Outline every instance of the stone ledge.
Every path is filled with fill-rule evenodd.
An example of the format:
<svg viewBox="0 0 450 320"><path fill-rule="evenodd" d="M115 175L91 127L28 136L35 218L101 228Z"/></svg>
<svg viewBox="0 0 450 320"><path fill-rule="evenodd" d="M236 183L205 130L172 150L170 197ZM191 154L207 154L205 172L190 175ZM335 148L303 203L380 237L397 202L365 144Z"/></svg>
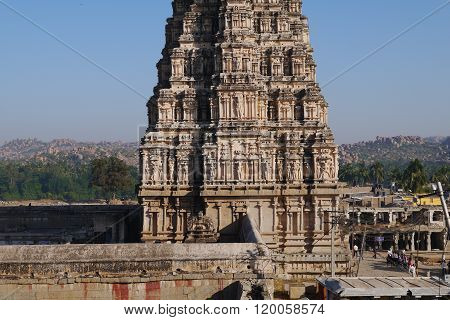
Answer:
<svg viewBox="0 0 450 320"><path fill-rule="evenodd" d="M154 282L188 281L231 280L260 279L262 277L258 274L250 273L238 273L234 274L230 273L223 274L217 273L204 273L202 274L168 275L157 277L107 277L101 278L97 277L85 278L81 277L60 279L56 278L46 278L32 279L28 278L20 279L0 279L0 285L42 285L46 284L53 285L65 285L85 283L86 284L142 284ZM264 275L264 279L273 279L275 275L273 274Z"/></svg>
<svg viewBox="0 0 450 320"><path fill-rule="evenodd" d="M254 244L236 243L215 243L213 244L126 244L104 245L61 245L39 246L0 246L0 260L2 264L6 263L11 264L18 263L23 264L30 263L34 264L81 263L133 262L157 262L162 260L171 261L225 260L233 258L237 256L248 255L248 252L258 250Z"/></svg>

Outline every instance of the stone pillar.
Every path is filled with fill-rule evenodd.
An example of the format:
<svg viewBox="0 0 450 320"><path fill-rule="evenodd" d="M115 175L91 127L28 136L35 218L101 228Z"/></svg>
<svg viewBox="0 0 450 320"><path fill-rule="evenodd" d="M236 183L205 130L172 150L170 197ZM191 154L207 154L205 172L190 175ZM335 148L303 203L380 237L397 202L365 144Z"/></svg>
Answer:
<svg viewBox="0 0 450 320"><path fill-rule="evenodd" d="M431 238L432 233L430 232L428 232L427 235L427 251L431 252L432 250L432 241L431 243L432 236Z"/></svg>
<svg viewBox="0 0 450 320"><path fill-rule="evenodd" d="M410 251L415 251L415 234L414 232L410 234L410 240L411 238L410 247Z"/></svg>
<svg viewBox="0 0 450 320"><path fill-rule="evenodd" d="M170 209L168 210L167 211L168 224L168 229L171 233L172 232L174 231L174 227L173 223L174 219L174 215L176 218L176 215L175 210L171 209Z"/></svg>
<svg viewBox="0 0 450 320"><path fill-rule="evenodd" d="M161 231L164 233L166 230L166 224L167 208L168 206L165 202L162 207L163 211L162 216Z"/></svg>
<svg viewBox="0 0 450 320"><path fill-rule="evenodd" d="M399 234L397 231L394 235L394 250L398 250Z"/></svg>
<svg viewBox="0 0 450 320"><path fill-rule="evenodd" d="M289 206L286 207L287 221L287 233L289 236L293 234L293 212L292 214L290 206Z"/></svg>
<svg viewBox="0 0 450 320"><path fill-rule="evenodd" d="M258 223L259 227L259 231L262 232L263 224L263 216L262 207L262 203L260 200L257 205L258 211L259 220Z"/></svg>
<svg viewBox="0 0 450 320"><path fill-rule="evenodd" d="M144 214L143 229L143 233L150 232L151 232L150 227L151 229L151 213L147 212Z"/></svg>
<svg viewBox="0 0 450 320"><path fill-rule="evenodd" d="M300 219L299 223L300 223L299 227L299 231L303 231L305 230L304 223L304 207L305 203L302 201L300 204L300 212L299 210Z"/></svg>
<svg viewBox="0 0 450 320"><path fill-rule="evenodd" d="M316 223L315 230L318 231L323 231L323 228L324 214L321 208L319 208L317 201L314 206L314 212L316 219Z"/></svg>
<svg viewBox="0 0 450 320"><path fill-rule="evenodd" d="M119 224L119 243L125 243L125 220L122 220Z"/></svg>
<svg viewBox="0 0 450 320"><path fill-rule="evenodd" d="M276 198L274 198L272 203L273 211L273 222L272 231L275 232L276 232L277 224L277 211L278 199Z"/></svg>
<svg viewBox="0 0 450 320"><path fill-rule="evenodd" d="M185 234L184 233L183 222L183 214L184 216L183 210L181 210L178 206L177 209L177 232L181 235Z"/></svg>
<svg viewBox="0 0 450 320"><path fill-rule="evenodd" d="M110 243L117 243L118 238L117 235L117 225L113 225L110 227L111 231L111 239Z"/></svg>

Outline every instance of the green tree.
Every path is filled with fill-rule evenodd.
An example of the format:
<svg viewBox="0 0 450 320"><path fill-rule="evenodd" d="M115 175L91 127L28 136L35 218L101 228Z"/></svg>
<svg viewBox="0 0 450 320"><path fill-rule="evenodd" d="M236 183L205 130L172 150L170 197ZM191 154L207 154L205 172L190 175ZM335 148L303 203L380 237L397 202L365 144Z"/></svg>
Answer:
<svg viewBox="0 0 450 320"><path fill-rule="evenodd" d="M356 185L356 169L354 165L352 164L345 164L341 166L339 172L339 180L345 182L346 182L350 185Z"/></svg>
<svg viewBox="0 0 450 320"><path fill-rule="evenodd" d="M415 193L420 192L424 190L424 186L426 185L428 181L424 166L423 165L420 160L416 159L411 161L408 166L405 170L403 174L403 184L405 188Z"/></svg>
<svg viewBox="0 0 450 320"><path fill-rule="evenodd" d="M357 164L356 171L357 181L358 185L363 186L367 184L367 183L370 179L370 173L369 169L364 162L362 162Z"/></svg>
<svg viewBox="0 0 450 320"><path fill-rule="evenodd" d="M384 165L380 162L378 161L376 162L370 166L370 178L372 179L373 183L378 185L384 181L385 174L385 170Z"/></svg>
<svg viewBox="0 0 450 320"><path fill-rule="evenodd" d="M394 167L390 169L387 175L387 178L390 185L394 183L397 188L403 188L403 171L397 166Z"/></svg>
<svg viewBox="0 0 450 320"><path fill-rule="evenodd" d="M441 167L432 174L432 182L441 182L443 186L443 187L446 191L450 186L450 165L445 165Z"/></svg>
<svg viewBox="0 0 450 320"><path fill-rule="evenodd" d="M100 188L104 196L115 198L117 194L127 194L133 187L133 180L128 167L125 162L114 157L109 157L111 158L96 159L91 162L91 167L90 186Z"/></svg>

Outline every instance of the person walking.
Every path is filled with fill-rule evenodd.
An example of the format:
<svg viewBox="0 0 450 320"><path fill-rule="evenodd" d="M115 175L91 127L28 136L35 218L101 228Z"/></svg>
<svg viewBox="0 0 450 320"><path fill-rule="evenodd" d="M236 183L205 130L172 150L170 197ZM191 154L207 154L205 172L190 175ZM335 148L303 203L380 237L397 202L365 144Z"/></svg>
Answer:
<svg viewBox="0 0 450 320"><path fill-rule="evenodd" d="M374 255L373 258L376 259L377 259L377 249L375 245L373 247L373 251Z"/></svg>
<svg viewBox="0 0 450 320"><path fill-rule="evenodd" d="M414 264L413 264L409 266L409 273L410 273L412 277L416 277L417 276L416 273L416 268Z"/></svg>
<svg viewBox="0 0 450 320"><path fill-rule="evenodd" d="M441 267L442 271L442 278L446 278L445 277L447 273L447 263L445 259L445 257L442 261Z"/></svg>
<svg viewBox="0 0 450 320"><path fill-rule="evenodd" d="M358 257L358 251L359 249L357 245L355 244L353 248L353 257Z"/></svg>

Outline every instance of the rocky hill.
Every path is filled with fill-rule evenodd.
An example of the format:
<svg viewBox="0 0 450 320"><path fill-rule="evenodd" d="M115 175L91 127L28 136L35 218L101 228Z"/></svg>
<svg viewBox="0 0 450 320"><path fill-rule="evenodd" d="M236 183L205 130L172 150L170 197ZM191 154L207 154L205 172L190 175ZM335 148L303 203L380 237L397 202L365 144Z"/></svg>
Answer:
<svg viewBox="0 0 450 320"><path fill-rule="evenodd" d="M28 161L37 160L48 162L63 160L67 160L77 163L86 163L95 158L115 156L123 160L129 165L138 166L138 143L102 142L98 143L80 142L68 139L61 139L45 142L35 139L21 139L8 142L0 147L0 160L9 160ZM378 160L392 162L405 162L416 159L429 163L450 163L450 137L435 137L425 138L410 136L400 136L396 137L378 137L373 141L361 142L353 144L345 144L340 146L340 155L341 163L351 163L364 161L370 163Z"/></svg>
<svg viewBox="0 0 450 320"><path fill-rule="evenodd" d="M420 160L427 163L450 163L450 137L436 137L424 138L413 136L400 136L396 137L377 137L375 141L361 142L353 144L340 145L340 159L343 164L363 161L370 163L378 160L390 162L397 162L401 163L416 159Z"/></svg>
<svg viewBox="0 0 450 320"><path fill-rule="evenodd" d="M62 160L67 160L76 163L87 163L94 158L114 156L124 161L129 165L138 166L138 143L108 142L93 143L85 142L79 142L68 139L61 139L45 142L35 139L19 139L8 142L0 147L0 160L31 161L36 160L46 162L52 162Z"/></svg>

